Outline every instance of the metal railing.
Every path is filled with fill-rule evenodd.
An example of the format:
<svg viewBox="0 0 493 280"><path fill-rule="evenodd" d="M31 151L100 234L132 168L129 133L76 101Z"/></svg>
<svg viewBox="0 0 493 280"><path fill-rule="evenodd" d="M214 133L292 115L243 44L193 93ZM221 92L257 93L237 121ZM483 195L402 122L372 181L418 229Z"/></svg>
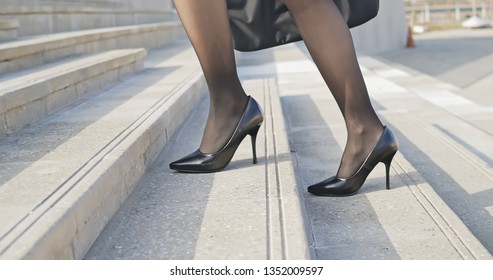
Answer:
<svg viewBox="0 0 493 280"><path fill-rule="evenodd" d="M476 16L493 22L493 0L439 0L435 1L431 0L410 0L405 2L406 12L408 21L411 25L435 22L458 22L463 21L472 16Z"/></svg>

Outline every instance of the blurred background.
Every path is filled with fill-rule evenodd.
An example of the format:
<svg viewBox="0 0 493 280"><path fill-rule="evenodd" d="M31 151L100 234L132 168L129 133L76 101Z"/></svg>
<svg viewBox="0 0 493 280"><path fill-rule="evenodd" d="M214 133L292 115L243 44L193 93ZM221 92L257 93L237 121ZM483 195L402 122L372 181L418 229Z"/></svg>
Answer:
<svg viewBox="0 0 493 280"><path fill-rule="evenodd" d="M421 33L426 31L430 31L447 29L464 27L477 28L489 27L493 19L493 0L405 0L406 17L409 23L413 28L414 32Z"/></svg>

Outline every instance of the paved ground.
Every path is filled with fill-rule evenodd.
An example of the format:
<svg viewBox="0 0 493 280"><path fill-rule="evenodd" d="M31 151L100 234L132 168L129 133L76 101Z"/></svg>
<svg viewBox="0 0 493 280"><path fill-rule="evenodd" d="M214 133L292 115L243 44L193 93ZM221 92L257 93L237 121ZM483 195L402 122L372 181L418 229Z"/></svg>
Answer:
<svg viewBox="0 0 493 280"><path fill-rule="evenodd" d="M493 106L493 59L493 28L488 29L470 30L453 30L438 32L427 33L415 36L417 47L410 49L405 49L393 51L378 55L378 57L403 65L407 67L430 75L440 80L458 87L461 89L460 93L467 98L482 105Z"/></svg>
<svg viewBox="0 0 493 280"><path fill-rule="evenodd" d="M382 54L374 57L408 73L425 73L431 77L410 80L416 84L410 89L429 102L444 110L455 118L449 118L446 113L441 117L431 118L435 114L425 111L427 122L431 123L450 141L451 149L448 154L438 152L442 147L431 147L423 150L410 158L424 178L433 185L438 194L461 218L464 222L489 250L493 253L493 141L493 28L476 30L453 30L420 35L416 37L416 48L399 50ZM426 84L426 80L434 84L433 90L442 92L441 98L436 98L433 93L424 91L418 88ZM461 153L460 163L454 163L453 153ZM395 76L394 81L403 86L408 86L403 80ZM432 160L425 165L420 157L427 157ZM412 141L412 145L419 146L420 141ZM428 107L431 112L433 107Z"/></svg>

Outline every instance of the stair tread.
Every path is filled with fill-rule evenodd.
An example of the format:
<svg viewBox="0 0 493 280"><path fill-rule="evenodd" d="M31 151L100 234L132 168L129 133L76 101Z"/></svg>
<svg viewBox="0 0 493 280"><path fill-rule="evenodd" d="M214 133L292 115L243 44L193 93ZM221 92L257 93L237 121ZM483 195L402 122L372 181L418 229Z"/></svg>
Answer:
<svg viewBox="0 0 493 280"><path fill-rule="evenodd" d="M39 66L26 70L8 74L0 77L0 138L34 122L60 108L67 105L90 92L99 90L114 83L116 80L125 78L125 76L138 70L146 54L145 49L125 49L121 50L115 50L94 54L84 55L73 58L64 59L58 62ZM81 85L84 85L84 89L80 89Z"/></svg>
<svg viewBox="0 0 493 280"><path fill-rule="evenodd" d="M58 33L39 36L23 37L13 42L0 43L0 62L2 61L35 53L66 45L78 44L97 40L99 38L113 37L124 34L128 34L140 32L144 32L148 30L153 30L164 26L175 27L180 26L180 22L164 22L160 23L144 24L137 25L102 28L87 30Z"/></svg>
<svg viewBox="0 0 493 280"><path fill-rule="evenodd" d="M142 48L151 49L161 47L168 44L182 36L182 29L181 24L177 21L156 23L93 29L80 31L57 33L41 36L21 37L14 41L0 43L0 74L26 69L32 67L46 63L50 63L64 58L77 55L121 48Z"/></svg>
<svg viewBox="0 0 493 280"><path fill-rule="evenodd" d="M105 62L130 55L141 55L145 54L144 49L119 49L99 53L82 55L81 56L64 59L58 62L45 64L25 70L10 73L0 76L0 97L8 91L11 91L18 87L24 87L32 83L37 83L60 75L69 72L80 70L97 64L101 64Z"/></svg>

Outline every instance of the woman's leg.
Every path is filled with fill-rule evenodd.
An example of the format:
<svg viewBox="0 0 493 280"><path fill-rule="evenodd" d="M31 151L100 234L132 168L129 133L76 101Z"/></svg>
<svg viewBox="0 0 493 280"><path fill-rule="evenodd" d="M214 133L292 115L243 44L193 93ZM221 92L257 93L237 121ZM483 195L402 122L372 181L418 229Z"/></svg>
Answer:
<svg viewBox="0 0 493 280"><path fill-rule="evenodd" d="M226 4L226 0L174 0L174 3L188 36L199 59L209 89L210 101L210 108L209 113L200 147L200 151L204 153L215 153L223 147L232 134L239 120L247 102L247 97L237 76L236 65Z"/></svg>
<svg viewBox="0 0 493 280"><path fill-rule="evenodd" d="M354 174L364 161L380 137L383 131L383 127L371 105L366 87L357 60L351 35L345 21L333 1L329 0L284 0L290 11L295 19L301 34L314 61L331 91L345 119L348 137L337 175L339 177L348 177Z"/></svg>

